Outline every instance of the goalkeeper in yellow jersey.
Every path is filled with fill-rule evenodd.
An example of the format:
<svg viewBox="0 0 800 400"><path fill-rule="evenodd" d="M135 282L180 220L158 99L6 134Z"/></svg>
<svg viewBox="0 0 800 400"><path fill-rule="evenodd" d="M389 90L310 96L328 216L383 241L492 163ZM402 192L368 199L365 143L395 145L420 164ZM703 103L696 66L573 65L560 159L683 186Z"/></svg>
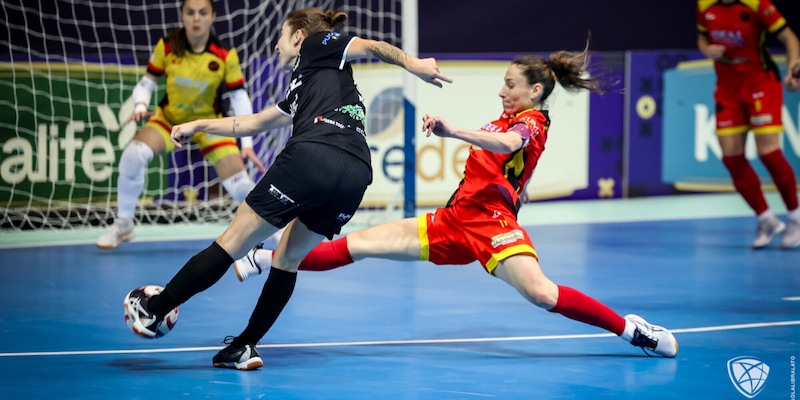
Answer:
<svg viewBox="0 0 800 400"><path fill-rule="evenodd" d="M118 208L114 222L97 241L97 246L106 249L116 248L122 241L128 241L134 238L134 214L137 201L144 188L146 167L155 156L175 150L175 146L169 139L173 125L201 119L222 117L221 94L227 90L234 115L253 114L252 104L244 85L244 78L236 49L223 45L211 31L216 15L211 0L185 0L180 7L184 27L172 31L159 40L149 60L146 74L135 87L132 96L135 107L132 119L138 122L151 117L123 152L118 164L117 198ZM253 150L251 137L243 137L241 154L236 139L198 132L192 138L204 156L215 168L225 189L237 202L241 202L255 185L245 168L243 158L250 158L262 172L266 169ZM154 112L148 112L148 107L158 79L162 76L166 76L166 93ZM278 241L280 232L268 240Z"/></svg>

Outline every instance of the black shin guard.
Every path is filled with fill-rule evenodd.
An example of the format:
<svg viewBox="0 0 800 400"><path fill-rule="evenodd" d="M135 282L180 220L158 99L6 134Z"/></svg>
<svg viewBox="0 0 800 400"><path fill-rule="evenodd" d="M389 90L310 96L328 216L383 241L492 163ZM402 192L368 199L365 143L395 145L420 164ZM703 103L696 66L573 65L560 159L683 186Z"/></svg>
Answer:
<svg viewBox="0 0 800 400"><path fill-rule="evenodd" d="M297 273L284 271L273 267L270 271L269 275L265 283L257 304L249 320L248 326L244 330L231 344L235 347L240 347L246 344L255 344L262 338L275 322L292 295L296 283Z"/></svg>
<svg viewBox="0 0 800 400"><path fill-rule="evenodd" d="M153 313L160 316L164 315L174 308L186 301L194 295L207 289L222 278L234 260L214 241L209 247L192 257L167 285L161 294L150 299L148 306Z"/></svg>

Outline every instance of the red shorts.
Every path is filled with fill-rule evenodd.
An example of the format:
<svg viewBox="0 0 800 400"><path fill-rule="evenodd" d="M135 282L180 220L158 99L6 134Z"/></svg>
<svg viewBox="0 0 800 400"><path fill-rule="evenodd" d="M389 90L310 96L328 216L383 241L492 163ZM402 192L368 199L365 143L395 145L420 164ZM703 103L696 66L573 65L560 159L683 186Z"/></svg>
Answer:
<svg viewBox="0 0 800 400"><path fill-rule="evenodd" d="M783 131L782 119L783 89L781 81L776 79L765 79L760 81L747 84L727 85L717 84L714 95L716 104L716 117L717 135L725 135L742 134L752 129L754 134L762 134L779 133Z"/></svg>
<svg viewBox="0 0 800 400"><path fill-rule="evenodd" d="M418 217L418 227L420 240L421 260L428 261L438 265L458 265L467 264L477 260L481 263L486 271L491 274L499 262L511 256L519 254L528 254L539 259L529 236L519 224L513 211L509 210L507 205L493 205L471 199L461 201L446 208L439 208L435 212Z"/></svg>

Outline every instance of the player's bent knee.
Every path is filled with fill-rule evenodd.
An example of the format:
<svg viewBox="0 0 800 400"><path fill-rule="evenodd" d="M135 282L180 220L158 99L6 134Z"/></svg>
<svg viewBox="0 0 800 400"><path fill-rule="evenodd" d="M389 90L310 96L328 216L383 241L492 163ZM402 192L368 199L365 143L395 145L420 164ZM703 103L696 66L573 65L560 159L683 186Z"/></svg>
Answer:
<svg viewBox="0 0 800 400"><path fill-rule="evenodd" d="M120 175L133 179L144 175L146 166L151 162L154 156L153 151L146 143L134 140L125 148L120 158L119 167L118 167Z"/></svg>

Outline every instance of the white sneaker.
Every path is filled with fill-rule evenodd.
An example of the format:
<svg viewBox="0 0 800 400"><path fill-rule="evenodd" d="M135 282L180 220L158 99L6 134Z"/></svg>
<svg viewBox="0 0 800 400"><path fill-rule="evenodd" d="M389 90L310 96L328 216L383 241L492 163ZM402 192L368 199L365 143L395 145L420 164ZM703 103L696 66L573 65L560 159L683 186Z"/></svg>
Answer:
<svg viewBox="0 0 800 400"><path fill-rule="evenodd" d="M134 228L134 224L132 220L119 219L115 219L114 223L110 225L105 233L99 237L96 243L97 247L104 249L109 249L116 248L123 241L132 241L135 237Z"/></svg>
<svg viewBox="0 0 800 400"><path fill-rule="evenodd" d="M277 249L278 244L283 235L285 231L285 228L280 229L261 243L264 248L273 250Z"/></svg>
<svg viewBox="0 0 800 400"><path fill-rule="evenodd" d="M648 356L658 355L659 356L672 358L676 356L678 352L678 342L672 333L664 327L650 324L641 317L632 313L623 317L628 321L632 322L636 327L630 343L635 346L641 347Z"/></svg>
<svg viewBox="0 0 800 400"><path fill-rule="evenodd" d="M752 243L752 247L757 249L765 247L770 244L775 236L785 230L786 225L774 215L770 217L759 221L757 229L757 235Z"/></svg>
<svg viewBox="0 0 800 400"><path fill-rule="evenodd" d="M789 218L786 225L785 233L782 240L781 244L783 248L790 249L800 247L800 220Z"/></svg>
<svg viewBox="0 0 800 400"><path fill-rule="evenodd" d="M256 262L256 252L269 252L270 250L263 249L263 244L259 244L254 248L247 252L245 256L234 262L234 267L238 280L242 282L252 275L259 275L265 270L271 269L271 255L265 258L268 262L260 264Z"/></svg>

